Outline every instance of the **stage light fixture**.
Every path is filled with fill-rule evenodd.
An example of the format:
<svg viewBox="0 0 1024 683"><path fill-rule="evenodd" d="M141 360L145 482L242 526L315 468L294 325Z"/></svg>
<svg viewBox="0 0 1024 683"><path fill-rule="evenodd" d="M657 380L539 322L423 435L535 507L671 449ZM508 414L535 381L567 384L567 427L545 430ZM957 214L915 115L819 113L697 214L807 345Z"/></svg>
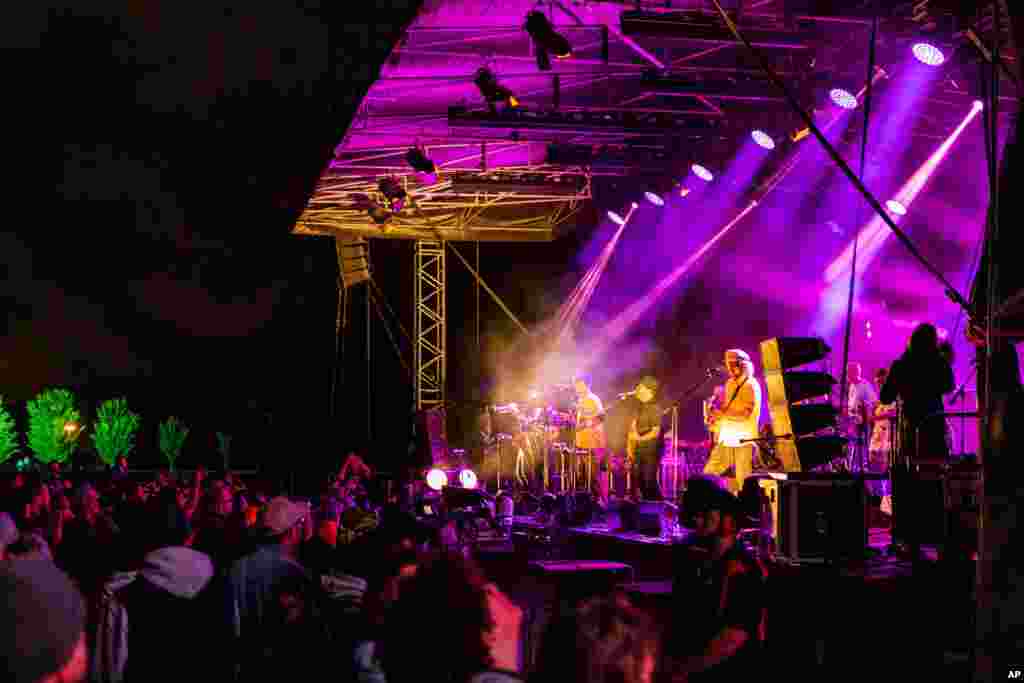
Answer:
<svg viewBox="0 0 1024 683"><path fill-rule="evenodd" d="M694 164L690 167L693 173L703 180L707 182L711 182L715 176L708 169L698 164Z"/></svg>
<svg viewBox="0 0 1024 683"><path fill-rule="evenodd" d="M404 206L407 194L399 180L394 177L383 177L378 182L378 189L389 202L392 212L400 212Z"/></svg>
<svg viewBox="0 0 1024 683"><path fill-rule="evenodd" d="M916 59L922 63L931 66L938 66L944 63L945 57L943 53L939 48L927 43L917 43L912 46L912 51Z"/></svg>
<svg viewBox="0 0 1024 683"><path fill-rule="evenodd" d="M519 102L510 90L499 83L494 73L488 67L481 67L476 73L474 82L491 111L496 112L496 103L503 102L508 108L518 108Z"/></svg>
<svg viewBox="0 0 1024 683"><path fill-rule="evenodd" d="M690 193L690 189L684 185L680 185L679 192L679 196L682 197L686 197Z"/></svg>
<svg viewBox="0 0 1024 683"><path fill-rule="evenodd" d="M973 108L980 111L984 108L984 104L982 100L975 100L973 103Z"/></svg>
<svg viewBox="0 0 1024 683"><path fill-rule="evenodd" d="M842 108L851 110L857 108L857 100L855 96L848 91L841 88L835 88L830 91L830 98L834 104Z"/></svg>
<svg viewBox="0 0 1024 683"><path fill-rule="evenodd" d="M664 201L662 197L657 194L653 192L647 191L645 194L645 198L652 204L659 207L664 206Z"/></svg>
<svg viewBox="0 0 1024 683"><path fill-rule="evenodd" d="M775 147L775 141L768 134L760 129L752 131L751 136L756 143L763 148L769 150L773 150Z"/></svg>
<svg viewBox="0 0 1024 683"><path fill-rule="evenodd" d="M412 147L406 154L406 161L417 173L421 173L425 176L424 180L429 184L434 184L437 180L437 165L426 154L420 147Z"/></svg>
<svg viewBox="0 0 1024 683"><path fill-rule="evenodd" d="M448 485L448 478L446 473L442 469L434 468L427 473L426 480L428 487L435 491L440 491Z"/></svg>
<svg viewBox="0 0 1024 683"><path fill-rule="evenodd" d="M639 204L636 202L632 202L631 206L634 210L639 208Z"/></svg>
<svg viewBox="0 0 1024 683"><path fill-rule="evenodd" d="M555 31L548 19L542 12L534 10L530 12L526 18L525 29L533 41L537 56L538 68L543 71L551 71L551 65L549 53L560 59L570 57L572 50L569 41L563 36Z"/></svg>
<svg viewBox="0 0 1024 683"><path fill-rule="evenodd" d="M896 215L901 216L906 215L907 211L906 207L898 201L894 200L889 200L885 203L890 212Z"/></svg>
<svg viewBox="0 0 1024 683"><path fill-rule="evenodd" d="M463 469L459 472L458 479L464 489L476 489L478 485L478 479L475 473L469 469Z"/></svg>
<svg viewBox="0 0 1024 683"><path fill-rule="evenodd" d="M612 211L608 211L607 214L610 219L619 226L623 226L625 224L625 220L617 213Z"/></svg>

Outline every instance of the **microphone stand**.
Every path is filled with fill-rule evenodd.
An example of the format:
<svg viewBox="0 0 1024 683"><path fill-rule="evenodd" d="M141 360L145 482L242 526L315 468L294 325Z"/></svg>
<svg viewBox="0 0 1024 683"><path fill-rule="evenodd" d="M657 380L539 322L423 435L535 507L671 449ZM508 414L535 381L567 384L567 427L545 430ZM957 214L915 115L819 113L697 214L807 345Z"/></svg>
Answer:
<svg viewBox="0 0 1024 683"><path fill-rule="evenodd" d="M671 452L673 460L673 493L678 499L679 491L679 480L678 424L679 406L683 400L689 400L711 380L720 374L714 369L705 370L705 377L685 390L681 396L671 403L669 407L662 412L662 416L671 412ZM686 472L684 468L683 481L683 485L686 486ZM684 467L688 467L688 463L684 456Z"/></svg>

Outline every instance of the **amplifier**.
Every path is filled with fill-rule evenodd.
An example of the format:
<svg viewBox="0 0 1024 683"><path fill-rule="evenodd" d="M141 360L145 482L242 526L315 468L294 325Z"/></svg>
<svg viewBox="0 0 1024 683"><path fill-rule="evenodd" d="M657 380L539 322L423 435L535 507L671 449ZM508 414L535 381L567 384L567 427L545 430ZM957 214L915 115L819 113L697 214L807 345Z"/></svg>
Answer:
<svg viewBox="0 0 1024 683"><path fill-rule="evenodd" d="M660 537L662 530L662 517L666 510L667 503L652 501L642 501L638 503L634 503L627 501L619 508L621 527L622 531L639 533L647 536Z"/></svg>
<svg viewBox="0 0 1024 683"><path fill-rule="evenodd" d="M894 471L894 530L899 538L914 537L919 543L939 545L951 541L970 547L975 544L980 513L981 479L979 466L973 465L953 465L942 464L931 466L915 463L912 472Z"/></svg>
<svg viewBox="0 0 1024 683"><path fill-rule="evenodd" d="M863 557L868 542L867 497L863 479L843 475L802 479L788 479L783 476L758 481L763 492L762 527L769 532L774 542L776 557L795 562L826 562L844 558Z"/></svg>

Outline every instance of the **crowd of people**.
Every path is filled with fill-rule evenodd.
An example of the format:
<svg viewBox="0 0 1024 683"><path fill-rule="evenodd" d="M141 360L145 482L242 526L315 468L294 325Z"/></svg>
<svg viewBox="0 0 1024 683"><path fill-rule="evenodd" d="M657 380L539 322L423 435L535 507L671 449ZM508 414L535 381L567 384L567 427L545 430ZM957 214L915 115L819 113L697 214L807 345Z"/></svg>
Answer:
<svg viewBox="0 0 1024 683"><path fill-rule="evenodd" d="M760 642L763 573L736 540L734 497L710 477L687 521L696 531L693 542L679 548L676 579L687 596L687 629L663 628L619 594L599 595L555 613L531 656L524 651L524 610L492 582L468 554L450 544L444 528L428 527L416 518L404 497L380 498L365 480L373 471L352 459L312 502L282 496L270 486L224 474L215 479L202 469L180 479L165 471L146 483L127 475L123 462L100 479L73 484L57 465L43 473L13 476L0 499L0 583L6 593L0 611L8 679L16 683L95 681L245 680L291 677L306 681L330 671L331 678L378 683L388 680L435 680L499 683L571 672L577 680L644 682L661 675L678 680L743 664Z"/></svg>

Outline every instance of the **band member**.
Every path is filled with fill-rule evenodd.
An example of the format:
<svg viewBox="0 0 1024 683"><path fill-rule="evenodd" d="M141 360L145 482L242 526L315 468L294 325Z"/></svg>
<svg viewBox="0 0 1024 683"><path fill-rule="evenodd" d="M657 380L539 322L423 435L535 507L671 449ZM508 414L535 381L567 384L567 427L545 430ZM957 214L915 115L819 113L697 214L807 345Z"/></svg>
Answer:
<svg viewBox="0 0 1024 683"><path fill-rule="evenodd" d="M657 473L659 465L659 451L658 444L662 431L663 409L654 401L659 384L654 377L645 376L636 387L635 396L640 406L631 422L627 439L627 454L634 473L632 483L634 496L647 500L661 500L661 495L657 482Z"/></svg>
<svg viewBox="0 0 1024 683"><path fill-rule="evenodd" d="M870 418L878 401L877 394L869 382L863 377L861 364L856 362L850 362L847 367L848 386L847 403L847 415L850 421L852 436L856 436L853 466L859 468L864 464L867 454L865 450L868 440L870 425Z"/></svg>
<svg viewBox="0 0 1024 683"><path fill-rule="evenodd" d="M885 404L878 402L874 408L872 418L872 432L869 444L868 471L883 474L888 473L892 442L892 435L893 419L897 414L897 404ZM872 480L867 482L868 491L873 496L880 497L880 508L883 513L890 514L892 509L891 492L891 483L887 480ZM875 383L879 392L883 388L888 375L888 369L882 368L875 373Z"/></svg>
<svg viewBox="0 0 1024 683"><path fill-rule="evenodd" d="M721 476L731 467L735 469L735 478L730 484L731 490L738 494L742 489L743 483L752 471L755 444L746 440L757 439L761 404L761 388L753 373L753 365L748 354L740 349L732 349L725 352L725 366L729 376L725 386L725 402L722 408L711 411L711 422L718 430L718 441L711 453L703 473Z"/></svg>
<svg viewBox="0 0 1024 683"><path fill-rule="evenodd" d="M576 425L575 444L576 448L589 451L598 464L598 474L597 478L599 499L603 505L607 506L609 494L607 443L603 422L605 415L605 409L599 397L591 391L589 377L579 377L574 380L574 387L577 394Z"/></svg>

